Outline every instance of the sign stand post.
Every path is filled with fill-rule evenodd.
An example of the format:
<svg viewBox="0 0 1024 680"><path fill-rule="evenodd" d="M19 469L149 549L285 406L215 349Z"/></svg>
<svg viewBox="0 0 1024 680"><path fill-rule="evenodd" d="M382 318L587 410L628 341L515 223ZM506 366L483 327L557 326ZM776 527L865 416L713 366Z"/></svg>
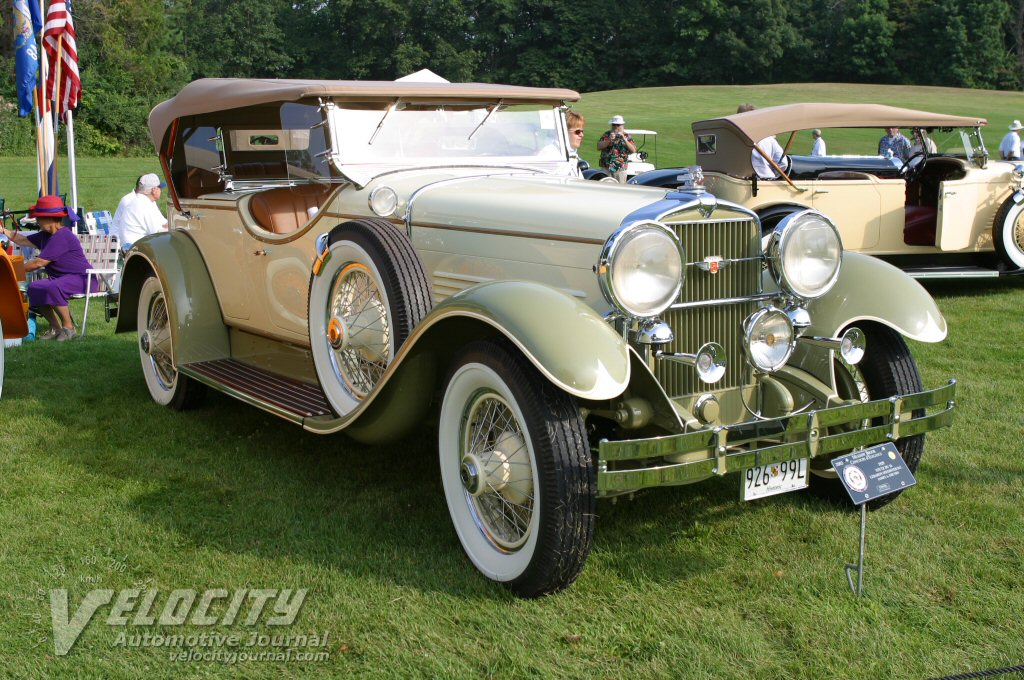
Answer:
<svg viewBox="0 0 1024 680"><path fill-rule="evenodd" d="M863 595L863 584L867 502L900 491L916 484L916 480L894 444L887 442L869 448L853 452L833 459L832 466L844 488L854 504L861 507L860 538L858 564L845 564L845 571L850 588L858 598ZM854 570L857 574L856 586L853 577Z"/></svg>
<svg viewBox="0 0 1024 680"><path fill-rule="evenodd" d="M846 563L845 569L849 585L852 591L859 597L862 595L864 564L865 540L866 530L866 504L861 504L860 509L860 538L858 563L854 564ZM857 582L855 587L852 574L855 570L857 574Z"/></svg>

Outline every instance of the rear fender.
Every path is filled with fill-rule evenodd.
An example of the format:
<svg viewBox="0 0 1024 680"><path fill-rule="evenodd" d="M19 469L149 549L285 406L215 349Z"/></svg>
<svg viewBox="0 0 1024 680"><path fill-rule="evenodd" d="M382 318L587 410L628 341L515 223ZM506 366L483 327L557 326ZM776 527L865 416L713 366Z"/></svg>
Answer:
<svg viewBox="0 0 1024 680"><path fill-rule="evenodd" d="M153 235L136 243L125 263L121 277L116 332L137 331L137 313L140 290L147 277L155 274L160 280L167 302L171 330L173 361L176 366L201 361L230 357L229 333L222 316L218 298L206 265L197 247L190 237L179 230Z"/></svg>

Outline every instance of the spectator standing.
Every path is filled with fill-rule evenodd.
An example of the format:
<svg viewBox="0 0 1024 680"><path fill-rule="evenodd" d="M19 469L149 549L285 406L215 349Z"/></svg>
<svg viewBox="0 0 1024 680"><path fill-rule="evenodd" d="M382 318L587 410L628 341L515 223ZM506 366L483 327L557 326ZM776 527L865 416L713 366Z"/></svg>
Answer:
<svg viewBox="0 0 1024 680"><path fill-rule="evenodd" d="M895 127L885 128L886 134L881 137L878 147L878 156L895 157L904 162L909 158L911 145L909 140L905 136L901 134L899 128Z"/></svg>
<svg viewBox="0 0 1024 680"><path fill-rule="evenodd" d="M156 204L162 193L162 188L166 186L153 172L141 176L137 182L134 190L121 198L113 219L113 226L117 234L123 251L127 252L133 243L145 236L167 229L167 221Z"/></svg>
<svg viewBox="0 0 1024 680"><path fill-rule="evenodd" d="M625 122L621 115L615 115L609 122L611 129L604 133L597 143L597 149L601 151L600 165L611 173L619 183L626 183L626 172L629 154L636 152L636 146L632 139L624 130Z"/></svg>
<svg viewBox="0 0 1024 680"><path fill-rule="evenodd" d="M812 129L812 136L814 140L811 152L812 156L826 156L826 146L820 129Z"/></svg>
<svg viewBox="0 0 1024 680"><path fill-rule="evenodd" d="M915 154L926 153L930 155L937 153L937 147L934 141L927 136L924 130L920 128L914 128L913 131L914 142L911 147L909 153L909 157L913 157Z"/></svg>
<svg viewBox="0 0 1024 680"><path fill-rule="evenodd" d="M785 161L785 152L773 134L756 142L756 148L751 151L751 162L754 173L761 179L771 180L779 178L780 174L765 157L766 156L781 168ZM753 111L757 108L751 103L743 103L737 107L737 114ZM765 154L759 153L758 148Z"/></svg>
<svg viewBox="0 0 1024 680"><path fill-rule="evenodd" d="M1022 146L1020 134L1020 130L1024 127L1019 120L1014 120L1009 126L1009 131L1002 140L999 147L1000 154L1002 159L1014 161L1021 160L1022 156Z"/></svg>
<svg viewBox="0 0 1024 680"><path fill-rule="evenodd" d="M75 337L76 331L70 316L68 298L73 295L85 293L90 286L86 272L93 267L86 258L79 240L72 230L64 226L64 218L70 217L68 211L60 197L49 195L39 198L36 204L29 209L29 216L35 218L40 230L26 236L0 227L0 232L18 245L39 248L39 255L25 263L25 270L30 271L45 268L47 278L34 280L29 283L27 289L30 308L37 310L50 322L50 328L37 336L42 340L53 339L65 341Z"/></svg>

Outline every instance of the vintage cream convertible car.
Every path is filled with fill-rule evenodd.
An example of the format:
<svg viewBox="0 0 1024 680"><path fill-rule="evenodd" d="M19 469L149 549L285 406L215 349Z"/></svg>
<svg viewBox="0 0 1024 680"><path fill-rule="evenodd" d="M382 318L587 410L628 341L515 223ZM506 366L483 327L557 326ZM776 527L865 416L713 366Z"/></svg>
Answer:
<svg viewBox="0 0 1024 680"><path fill-rule="evenodd" d="M807 103L772 107L693 123L697 164L701 166L707 191L756 211L768 229L786 215L809 207L829 214L839 228L845 249L882 257L916 277L993 276L1024 271L1024 164L989 159L980 131L986 120L868 104ZM796 132L816 128L844 129L869 128L876 133L866 140L872 151L883 128L896 126L910 138L912 128L921 129L935 146L931 152L926 145L905 161L874 156L805 156L791 153ZM756 142L774 134L788 153L781 166L782 179L756 180L751 165L752 152L757 153ZM668 169L637 176L635 184L678 188L687 177ZM798 143L807 145L807 136Z"/></svg>
<svg viewBox="0 0 1024 680"><path fill-rule="evenodd" d="M138 241L124 264L117 331L136 331L145 383L156 402L180 409L194 405L207 385L322 435L343 431L359 442L394 442L433 418L438 423L440 476L456 535L479 571L526 597L564 588L579 575L592 545L597 499L732 474L739 494L748 499L804 487L829 497L843 494L829 461L840 452L893 440L913 468L923 451L923 433L951 424L955 383L925 391L903 336L931 343L945 338L945 322L929 295L907 275L873 258L843 252L834 225L815 210L792 214L778 224L764 251L755 213L704 193L635 188L575 179L562 114L574 91L482 84L243 80L199 80L153 110L149 125L168 180L170 231Z"/></svg>

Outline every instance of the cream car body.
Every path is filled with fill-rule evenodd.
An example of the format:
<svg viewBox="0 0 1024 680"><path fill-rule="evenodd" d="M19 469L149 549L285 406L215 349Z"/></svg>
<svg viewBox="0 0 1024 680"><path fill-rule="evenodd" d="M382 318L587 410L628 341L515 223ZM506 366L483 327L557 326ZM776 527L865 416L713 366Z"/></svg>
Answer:
<svg viewBox="0 0 1024 680"><path fill-rule="evenodd" d="M916 277L994 276L1024 271L1024 164L989 159L981 135L982 119L863 104L808 104L771 107L693 123L697 163L702 169L707 191L755 210L767 227L793 210L813 208L831 216L839 228L846 249L884 258ZM888 127L923 130L939 146L904 163L876 156L804 156L793 153L796 132L818 128L827 130L865 128L879 132ZM779 170L781 177L773 180L755 179L751 163L752 154L758 154L757 141L774 134L788 154ZM635 178L637 184L680 186L670 169Z"/></svg>
<svg viewBox="0 0 1024 680"><path fill-rule="evenodd" d="M136 331L146 384L155 401L180 409L193 406L207 385L323 435L341 431L361 442L391 442L417 428L438 405L438 454L445 497L461 544L479 571L528 597L569 586L583 566L593 536L595 500L654 486L689 483L724 474L798 470L816 479L810 488L829 495L838 487L828 461L842 450L893 440L916 467L926 432L950 424L954 383L925 391L902 337L937 343L946 335L945 323L927 292L897 269L855 253L843 254L833 224L813 210L784 220L763 249L760 224L752 211L698 190L683 192L612 185L575 179L562 110L576 92L480 84L217 80L195 82L153 111L149 124L169 181L171 232L139 240L127 258L122 278L118 331ZM878 305L880 287L902 293Z"/></svg>

